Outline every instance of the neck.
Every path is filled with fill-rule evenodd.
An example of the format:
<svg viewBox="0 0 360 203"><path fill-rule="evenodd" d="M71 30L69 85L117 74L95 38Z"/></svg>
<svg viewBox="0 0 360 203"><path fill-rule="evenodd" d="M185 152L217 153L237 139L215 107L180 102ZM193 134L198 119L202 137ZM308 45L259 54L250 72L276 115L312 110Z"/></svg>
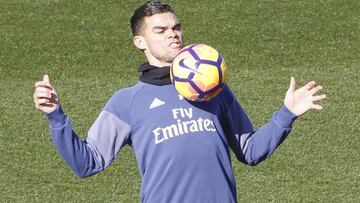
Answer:
<svg viewBox="0 0 360 203"><path fill-rule="evenodd" d="M158 67L171 66L171 62L168 62L160 61L157 59L153 57L146 57L148 61L148 62L150 65Z"/></svg>
<svg viewBox="0 0 360 203"><path fill-rule="evenodd" d="M160 68L165 66L169 66L172 64L170 63L158 62L154 62L148 61L150 65L155 66Z"/></svg>

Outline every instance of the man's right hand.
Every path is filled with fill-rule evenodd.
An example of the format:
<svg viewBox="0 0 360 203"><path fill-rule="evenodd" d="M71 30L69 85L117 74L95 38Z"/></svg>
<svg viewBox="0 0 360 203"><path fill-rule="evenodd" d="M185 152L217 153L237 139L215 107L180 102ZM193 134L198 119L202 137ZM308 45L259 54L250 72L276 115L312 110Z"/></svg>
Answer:
<svg viewBox="0 0 360 203"><path fill-rule="evenodd" d="M35 105L36 108L41 111L45 113L50 113L54 111L59 105L59 100L56 93L55 89L51 86L48 75L44 75L42 81L39 81L35 83L35 91L33 96Z"/></svg>

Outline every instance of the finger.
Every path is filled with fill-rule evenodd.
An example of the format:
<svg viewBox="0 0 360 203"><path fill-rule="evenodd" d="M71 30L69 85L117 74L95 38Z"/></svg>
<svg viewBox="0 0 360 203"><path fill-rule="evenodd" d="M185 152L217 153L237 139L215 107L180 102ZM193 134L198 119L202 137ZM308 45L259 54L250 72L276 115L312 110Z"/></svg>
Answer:
<svg viewBox="0 0 360 203"><path fill-rule="evenodd" d="M36 92L34 95L35 98L45 98L50 99L51 97L51 93L49 92Z"/></svg>
<svg viewBox="0 0 360 203"><path fill-rule="evenodd" d="M317 104L313 104L311 107L312 109L321 110L323 109L323 107Z"/></svg>
<svg viewBox="0 0 360 203"><path fill-rule="evenodd" d="M53 107L54 104L50 103L49 104L46 100L48 99L42 99L35 101L35 105L36 109L41 110L39 111L44 111L45 113L46 108L51 107Z"/></svg>
<svg viewBox="0 0 360 203"><path fill-rule="evenodd" d="M326 95L317 95L319 96L315 96L311 99L314 101L320 101L326 99Z"/></svg>
<svg viewBox="0 0 360 203"><path fill-rule="evenodd" d="M35 102L35 108L39 110L43 110L39 107L41 106Z"/></svg>
<svg viewBox="0 0 360 203"><path fill-rule="evenodd" d="M34 95L38 97L42 97L39 95L44 95L46 97L50 97L51 95L51 90L50 90L46 87L39 87L37 88L36 89Z"/></svg>
<svg viewBox="0 0 360 203"><path fill-rule="evenodd" d="M43 87L44 87L48 89L52 90L52 89L51 85L45 84L45 82L43 81L40 81L36 82L34 86L36 87L34 88Z"/></svg>
<svg viewBox="0 0 360 203"><path fill-rule="evenodd" d="M49 103L49 99L45 98L41 98L37 99L35 103L38 105L41 105Z"/></svg>
<svg viewBox="0 0 360 203"><path fill-rule="evenodd" d="M43 78L43 82L47 85L51 86L50 82L49 77L48 75L44 75Z"/></svg>
<svg viewBox="0 0 360 203"><path fill-rule="evenodd" d="M304 86L302 87L308 90L312 89L316 84L316 82L315 81L311 81L309 82Z"/></svg>
<svg viewBox="0 0 360 203"><path fill-rule="evenodd" d="M324 88L321 86L317 86L315 87L310 90L310 92L312 95L315 94L322 89Z"/></svg>
<svg viewBox="0 0 360 203"><path fill-rule="evenodd" d="M44 112L44 110L46 106L38 104L35 104L36 109L37 109Z"/></svg>
<svg viewBox="0 0 360 203"><path fill-rule="evenodd" d="M290 83L288 91L290 92L294 92L296 87L296 81L294 77L292 76L290 80Z"/></svg>
<svg viewBox="0 0 360 203"><path fill-rule="evenodd" d="M40 110L43 110L43 106L47 103L41 103L37 100L34 100L35 107ZM41 102L43 102L42 100Z"/></svg>
<svg viewBox="0 0 360 203"><path fill-rule="evenodd" d="M38 89L37 87L35 91L38 92L51 92L51 90L46 87L38 87Z"/></svg>
<svg viewBox="0 0 360 203"><path fill-rule="evenodd" d="M34 86L36 87L34 88L41 87L45 86L47 85L43 82L45 81L37 81Z"/></svg>

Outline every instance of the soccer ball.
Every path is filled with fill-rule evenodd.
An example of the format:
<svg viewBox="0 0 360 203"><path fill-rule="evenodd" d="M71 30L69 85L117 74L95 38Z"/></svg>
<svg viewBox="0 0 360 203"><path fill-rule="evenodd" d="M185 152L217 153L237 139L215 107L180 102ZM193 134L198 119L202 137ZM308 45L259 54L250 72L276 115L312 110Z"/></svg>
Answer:
<svg viewBox="0 0 360 203"><path fill-rule="evenodd" d="M216 96L223 89L225 80L226 68L225 62L222 56L216 49L204 44L192 44L185 47L181 50L179 52L173 61L170 70L170 77L173 84L178 93L188 100L193 101L207 101Z"/></svg>

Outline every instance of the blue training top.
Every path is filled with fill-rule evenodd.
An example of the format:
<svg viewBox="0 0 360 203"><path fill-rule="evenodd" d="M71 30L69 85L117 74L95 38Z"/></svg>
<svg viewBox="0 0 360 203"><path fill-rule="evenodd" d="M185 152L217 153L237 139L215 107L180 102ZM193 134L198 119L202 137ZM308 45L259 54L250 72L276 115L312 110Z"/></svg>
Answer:
<svg viewBox="0 0 360 203"><path fill-rule="evenodd" d="M69 118L65 115L60 107L48 115L53 140L58 150L68 164L78 176L83 177L97 173L105 169L118 155L122 147L127 144L131 146L135 153L142 180L141 193L141 201L154 203L171 202L200 202L213 203L237 202L236 185L231 163L230 147L240 162L250 165L255 165L271 155L287 136L290 132L292 123L297 117L285 107L274 113L271 121L254 132L251 122L230 90L226 85L220 94L208 102L189 102L179 95L171 84L161 86L141 82L130 88L122 89L112 96L90 129L85 139L81 140L75 133Z"/></svg>

